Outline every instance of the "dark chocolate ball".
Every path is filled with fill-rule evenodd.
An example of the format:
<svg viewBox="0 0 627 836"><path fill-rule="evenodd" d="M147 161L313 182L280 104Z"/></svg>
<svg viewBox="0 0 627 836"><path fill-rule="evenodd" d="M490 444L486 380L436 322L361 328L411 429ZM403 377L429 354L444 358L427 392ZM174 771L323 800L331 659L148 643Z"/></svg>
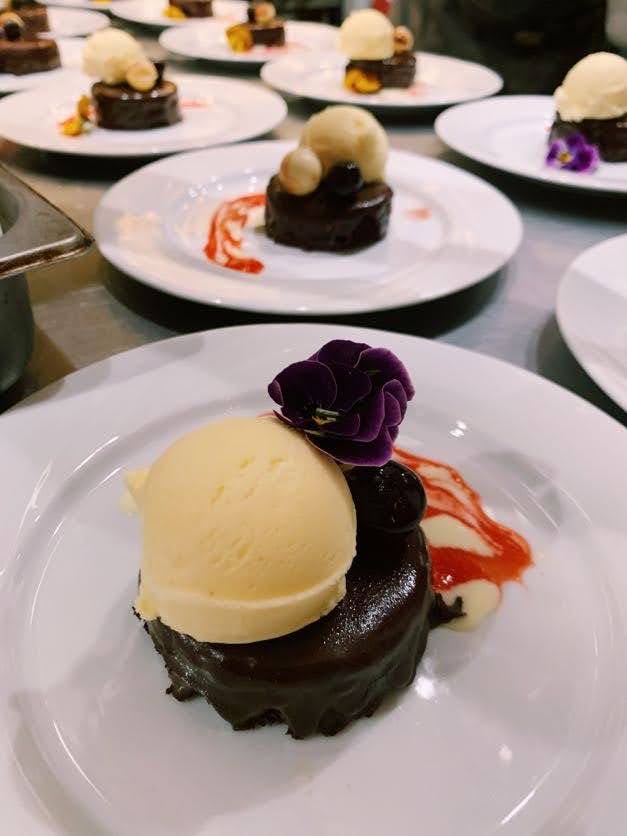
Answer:
<svg viewBox="0 0 627 836"><path fill-rule="evenodd" d="M336 164L331 168L326 176L325 181L329 189L341 196L346 197L351 196L361 189L364 184L360 169L357 163L353 162L345 162Z"/></svg>
<svg viewBox="0 0 627 836"><path fill-rule="evenodd" d="M421 480L413 470L395 461L391 461L380 467L354 467L345 474L357 512L357 520L360 527L396 534L409 533L418 525L426 509L426 495Z"/></svg>
<svg viewBox="0 0 627 836"><path fill-rule="evenodd" d="M252 23L256 23L256 14L254 5L249 5L247 9L247 16L248 22Z"/></svg>
<svg viewBox="0 0 627 836"><path fill-rule="evenodd" d="M22 36L23 30L23 25L21 25L16 21L10 20L3 23L4 32L7 40L11 41L15 41L19 40Z"/></svg>

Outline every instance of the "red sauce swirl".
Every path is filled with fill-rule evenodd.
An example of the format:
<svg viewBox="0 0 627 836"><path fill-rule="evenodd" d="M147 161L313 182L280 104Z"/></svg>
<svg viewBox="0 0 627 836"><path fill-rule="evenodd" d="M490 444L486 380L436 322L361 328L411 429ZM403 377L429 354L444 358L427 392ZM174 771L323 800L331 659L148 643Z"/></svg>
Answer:
<svg viewBox="0 0 627 836"><path fill-rule="evenodd" d="M265 206L265 193L245 195L241 197L221 203L216 210L211 221L208 239L204 251L208 259L223 267L249 274L258 274L263 271L264 265L260 260L242 255L241 248L243 237L243 231L251 212L256 208Z"/></svg>

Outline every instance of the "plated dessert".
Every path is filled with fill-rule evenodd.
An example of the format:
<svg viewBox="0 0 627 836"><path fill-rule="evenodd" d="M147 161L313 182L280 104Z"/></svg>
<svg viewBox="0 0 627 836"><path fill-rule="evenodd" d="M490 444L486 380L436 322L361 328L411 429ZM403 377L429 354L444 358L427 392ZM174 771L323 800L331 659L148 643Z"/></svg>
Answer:
<svg viewBox="0 0 627 836"><path fill-rule="evenodd" d="M476 493L449 467L393 448L414 389L406 367L391 351L340 339L330 341L308 359L288 365L267 387L277 409L274 415L228 418L208 424L180 438L147 470L129 472L127 482L134 505L141 515L144 548L135 610L164 661L171 681L169 692L180 701L201 694L236 730L282 721L295 738L336 733L352 721L373 714L386 695L411 683L432 627L444 623L471 628L498 604L501 583L519 578L532 559L525 540L486 515Z"/></svg>
<svg viewBox="0 0 627 836"><path fill-rule="evenodd" d="M407 88L413 85L416 74L416 57L413 51L414 38L410 30L403 26L394 27L387 17L375 9L364 9L352 13L344 22L340 29L340 50L350 58L345 69L344 86L354 92L366 94L376 93L383 88Z"/></svg>
<svg viewBox="0 0 627 836"><path fill-rule="evenodd" d="M21 75L52 70L60 67L60 54L56 42L51 39L33 37L29 40L26 35L27 29L21 17L16 12L5 12L0 15L0 73L8 73L16 75Z"/></svg>
<svg viewBox="0 0 627 836"><path fill-rule="evenodd" d="M280 47L285 45L285 21L277 16L275 7L272 3L263 1L250 3L247 12L248 20L229 27L226 31L227 42L234 52L247 52L255 46Z"/></svg>
<svg viewBox="0 0 627 836"><path fill-rule="evenodd" d="M81 134L93 124L109 130L144 130L168 126L181 121L177 88L174 83L163 78L164 64L150 62L138 41L121 30L109 28L93 34L86 40L83 56L83 68L86 74L99 80L92 85L90 96L83 96L78 104L76 113L60 125L64 134L72 136Z"/></svg>
<svg viewBox="0 0 627 836"><path fill-rule="evenodd" d="M205 18L213 16L213 0L170 0L164 11L164 16L176 19L195 18Z"/></svg>
<svg viewBox="0 0 627 836"><path fill-rule="evenodd" d="M588 55L576 64L567 74L562 84L555 92L556 115L550 133L547 163L552 166L580 172L595 171L600 159L606 162L627 162L627 60L616 54L601 52Z"/></svg>
<svg viewBox="0 0 627 836"><path fill-rule="evenodd" d="M47 9L45 5L39 3L34 0L4 0L0 8L1 13L12 12L18 14L24 24L24 33L23 37L27 40L33 39L43 32L49 31L50 27Z"/></svg>

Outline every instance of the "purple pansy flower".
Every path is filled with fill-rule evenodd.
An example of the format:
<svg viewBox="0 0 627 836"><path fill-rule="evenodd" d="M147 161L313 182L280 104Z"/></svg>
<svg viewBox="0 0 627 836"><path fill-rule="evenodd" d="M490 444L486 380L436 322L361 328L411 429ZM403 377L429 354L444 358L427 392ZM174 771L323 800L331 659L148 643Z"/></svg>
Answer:
<svg viewBox="0 0 627 836"><path fill-rule="evenodd" d="M304 432L311 443L335 459L346 464L376 466L385 464L392 457L392 446L406 412L407 402L413 398L415 391L405 365L390 351L347 340L333 340L325 345L309 359L292 364L278 374L268 387L269 395L281 408L277 416L293 427Z"/></svg>
<svg viewBox="0 0 627 836"><path fill-rule="evenodd" d="M592 173L598 168L600 157L598 147L593 144L589 144L581 133L574 133L564 139L557 139L551 142L546 159L546 163L549 167L583 173Z"/></svg>

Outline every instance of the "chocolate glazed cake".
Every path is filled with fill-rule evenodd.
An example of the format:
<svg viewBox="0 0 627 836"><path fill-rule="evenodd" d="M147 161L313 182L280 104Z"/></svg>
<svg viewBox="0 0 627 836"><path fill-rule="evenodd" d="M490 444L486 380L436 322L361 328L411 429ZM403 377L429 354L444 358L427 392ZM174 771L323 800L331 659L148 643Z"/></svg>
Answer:
<svg viewBox="0 0 627 836"><path fill-rule="evenodd" d="M168 690L179 701L200 694L237 730L278 722L286 723L292 737L303 738L313 734L334 735L355 719L373 714L387 694L410 684L425 648L430 626L461 615L461 599L452 610L432 593L427 545L418 523L424 510L424 492L416 477L393 461L381 468L357 468L347 476L357 511L357 554L346 577L346 596L328 615L298 631L279 638L247 644L200 643L167 627L158 619L145 624L157 651L162 655L172 684ZM393 499L392 519L387 521L388 530L374 529L372 525L386 525L390 495ZM384 482L386 510L379 507Z"/></svg>
<svg viewBox="0 0 627 836"><path fill-rule="evenodd" d="M276 18L269 23L265 24L250 22L249 26L254 45L259 45L269 47L285 46L285 28L283 19Z"/></svg>
<svg viewBox="0 0 627 836"><path fill-rule="evenodd" d="M578 133L582 134L588 142L597 146L602 159L607 162L627 162L627 113L615 119L585 119L579 122L573 122L563 121L557 114L551 130L550 140L563 139L573 134Z"/></svg>
<svg viewBox="0 0 627 836"><path fill-rule="evenodd" d="M57 45L52 39L18 40L8 40L2 39L0 43L0 72L21 75L52 70L60 67L60 57Z"/></svg>
<svg viewBox="0 0 627 836"><path fill-rule="evenodd" d="M18 5L14 3L12 7L18 13L24 24L24 33L23 37L28 40L35 38L41 33L49 31L50 27L48 17L47 6L36 3L31 3L22 5Z"/></svg>
<svg viewBox="0 0 627 836"><path fill-rule="evenodd" d="M350 60L347 65L346 72L353 70L359 70L377 78L383 87L409 88L414 82L416 73L416 56L411 52L402 52L381 60Z"/></svg>
<svg viewBox="0 0 627 836"><path fill-rule="evenodd" d="M181 10L186 17L195 18L201 18L213 16L212 0L170 0L170 5Z"/></svg>
<svg viewBox="0 0 627 836"><path fill-rule="evenodd" d="M100 127L115 130L144 130L172 125L181 121L176 84L160 79L156 86L148 92L139 92L127 84L111 85L100 82L94 84L91 91L95 109L96 122Z"/></svg>
<svg viewBox="0 0 627 836"><path fill-rule="evenodd" d="M290 194L281 184L279 177L274 175L268 185L266 195L266 211L265 222L267 235L276 242L304 249L341 252L365 247L384 238L389 224L393 191L386 183L378 182L363 185L355 194L343 198L327 187L324 180L313 193L303 196Z"/></svg>

